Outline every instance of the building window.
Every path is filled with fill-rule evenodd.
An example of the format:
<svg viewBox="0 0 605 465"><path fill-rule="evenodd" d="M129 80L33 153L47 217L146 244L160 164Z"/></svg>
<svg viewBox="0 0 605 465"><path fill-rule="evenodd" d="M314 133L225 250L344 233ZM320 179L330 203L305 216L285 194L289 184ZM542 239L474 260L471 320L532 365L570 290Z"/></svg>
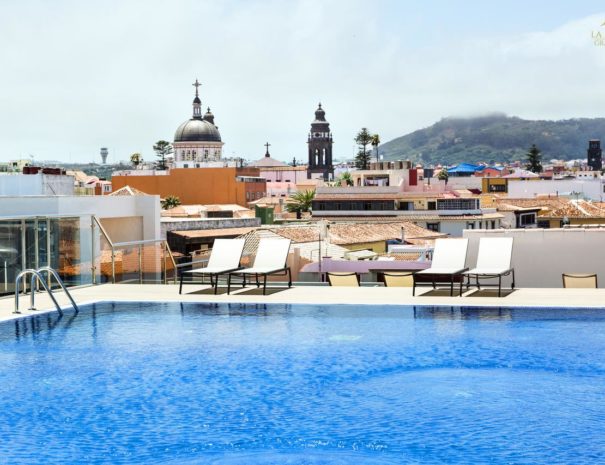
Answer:
<svg viewBox="0 0 605 465"><path fill-rule="evenodd" d="M504 184L490 184L489 187L489 191L492 192L506 192L506 185Z"/></svg>
<svg viewBox="0 0 605 465"><path fill-rule="evenodd" d="M539 220L537 223L538 228L542 228L546 229L550 228L550 222L547 220Z"/></svg>
<svg viewBox="0 0 605 465"><path fill-rule="evenodd" d="M434 201L428 201L428 210L436 210L436 202Z"/></svg>
<svg viewBox="0 0 605 465"><path fill-rule="evenodd" d="M439 199L437 202L437 210L479 210L479 199L473 198L457 198L455 199Z"/></svg>
<svg viewBox="0 0 605 465"><path fill-rule="evenodd" d="M536 222L536 215L534 214L523 214L519 216L519 222L521 227L525 227L530 225L534 225Z"/></svg>
<svg viewBox="0 0 605 465"><path fill-rule="evenodd" d="M467 222L466 227L466 229L474 229L475 227L475 223L473 222Z"/></svg>
<svg viewBox="0 0 605 465"><path fill-rule="evenodd" d="M438 223L427 223L426 225L426 229L431 230L429 231L439 232L439 229L440 223L436 222Z"/></svg>
<svg viewBox="0 0 605 465"><path fill-rule="evenodd" d="M184 166L184 168L188 168L190 166L186 163L182 166Z"/></svg>
<svg viewBox="0 0 605 465"><path fill-rule="evenodd" d="M250 192L246 192L246 200L248 200L249 202L250 198Z"/></svg>
<svg viewBox="0 0 605 465"><path fill-rule="evenodd" d="M492 229L496 229L496 222L497 221L493 220L491 222L491 227Z"/></svg>

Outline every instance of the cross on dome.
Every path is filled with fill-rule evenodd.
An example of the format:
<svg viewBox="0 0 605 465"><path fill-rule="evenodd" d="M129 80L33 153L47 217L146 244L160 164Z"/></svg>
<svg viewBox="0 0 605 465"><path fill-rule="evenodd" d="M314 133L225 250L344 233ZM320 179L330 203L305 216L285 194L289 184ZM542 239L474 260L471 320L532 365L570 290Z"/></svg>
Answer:
<svg viewBox="0 0 605 465"><path fill-rule="evenodd" d="M266 152L265 157L270 157L269 151L269 147L271 144L267 142L265 142L267 143L263 145L266 147Z"/></svg>
<svg viewBox="0 0 605 465"><path fill-rule="evenodd" d="M198 82L198 81L197 77L195 83L191 84L197 89L195 90L196 96L197 97L199 97L198 89L202 84Z"/></svg>

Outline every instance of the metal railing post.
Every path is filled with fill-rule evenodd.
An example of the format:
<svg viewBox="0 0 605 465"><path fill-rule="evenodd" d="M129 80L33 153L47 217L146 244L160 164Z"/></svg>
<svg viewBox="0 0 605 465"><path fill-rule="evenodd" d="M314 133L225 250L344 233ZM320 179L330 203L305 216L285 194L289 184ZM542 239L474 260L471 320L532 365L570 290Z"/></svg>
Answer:
<svg viewBox="0 0 605 465"><path fill-rule="evenodd" d="M143 282L143 278L142 259L142 244L139 244L138 248L139 254L139 283L142 284Z"/></svg>
<svg viewBox="0 0 605 465"><path fill-rule="evenodd" d="M167 244L165 241L163 244L163 251L162 256L163 268L164 280L164 284L167 284L168 279L167 276L167 265L166 260L168 251L167 248Z"/></svg>
<svg viewBox="0 0 605 465"><path fill-rule="evenodd" d="M112 272L112 283L116 284L115 283L115 249L114 244L109 237L105 229L96 216L92 216L93 221L99 229L99 230L111 248Z"/></svg>
<svg viewBox="0 0 605 465"><path fill-rule="evenodd" d="M27 254L26 245L26 224L25 220L21 220L21 229L20 233L21 239L21 246L22 260L21 258L22 270L27 269L27 265L26 258ZM23 277L23 290L25 294L27 291L27 279L25 275Z"/></svg>
<svg viewBox="0 0 605 465"><path fill-rule="evenodd" d="M96 286L96 273L95 246L95 229L94 216L91 216L91 262L92 284Z"/></svg>
<svg viewBox="0 0 605 465"><path fill-rule="evenodd" d="M112 283L114 284L116 283L115 272L115 250L113 246L111 248L111 257L112 275Z"/></svg>

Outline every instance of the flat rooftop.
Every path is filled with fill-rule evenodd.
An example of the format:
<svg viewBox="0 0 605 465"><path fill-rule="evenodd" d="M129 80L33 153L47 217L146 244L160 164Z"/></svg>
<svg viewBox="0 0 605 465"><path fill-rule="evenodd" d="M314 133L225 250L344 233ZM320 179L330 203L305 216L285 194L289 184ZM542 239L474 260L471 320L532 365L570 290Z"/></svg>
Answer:
<svg viewBox="0 0 605 465"><path fill-rule="evenodd" d="M387 305L450 306L489 307L578 307L605 308L605 289L521 288L499 299L492 288L478 295L473 295L473 288L462 297L449 297L449 291L440 290L436 292L428 288L417 288L417 296L412 297L412 288L361 287L295 286L290 289L273 287L268 287L266 297L255 287L239 288L229 296L219 287L219 295L214 295L208 286L196 285L184 285L182 296L178 292L178 285L105 284L75 288L70 291L77 304L82 305L90 303L108 301L190 302L211 303L240 303L261 304L265 303L300 304L324 304ZM36 311L29 311L29 295L20 297L21 315L12 313L14 306L14 296L0 298L0 322L29 315L38 315L46 311L53 311L54 307L49 297L42 292L36 295ZM68 308L70 303L63 292L54 292L59 304Z"/></svg>

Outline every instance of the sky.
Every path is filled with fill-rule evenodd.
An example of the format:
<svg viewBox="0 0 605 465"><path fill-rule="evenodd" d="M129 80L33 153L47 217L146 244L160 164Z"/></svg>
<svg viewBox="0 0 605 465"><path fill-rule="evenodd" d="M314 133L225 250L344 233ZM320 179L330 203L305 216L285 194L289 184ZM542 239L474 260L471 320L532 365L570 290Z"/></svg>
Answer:
<svg viewBox="0 0 605 465"><path fill-rule="evenodd" d="M446 116L473 116L497 111L529 119L558 119L605 116L605 46L595 46L592 35L600 32L605 39L605 8L602 1L427 1L288 0L260 1L212 0L132 1L0 0L0 162L20 158L74 162L100 162L99 147L109 147L109 162L126 161L133 152L141 152L145 160L155 160L152 147L158 139L172 140L179 124L191 117L194 79L201 81L200 95L204 108L210 105L224 142L224 155L255 160L263 156L265 142L270 142L272 157L286 161L307 159L307 136L318 101L322 103L333 134L335 160L353 157L355 151L353 137L364 126L385 142L431 124Z"/></svg>

